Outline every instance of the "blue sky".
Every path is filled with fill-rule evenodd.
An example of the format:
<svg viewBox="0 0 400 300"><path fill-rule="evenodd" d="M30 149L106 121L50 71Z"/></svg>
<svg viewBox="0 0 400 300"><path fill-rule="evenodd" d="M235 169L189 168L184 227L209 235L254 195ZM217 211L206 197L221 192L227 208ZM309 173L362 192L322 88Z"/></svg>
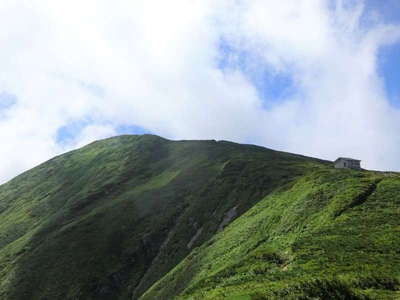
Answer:
<svg viewBox="0 0 400 300"><path fill-rule="evenodd" d="M400 21L400 2L397 0L388 0L384 1L378 0L367 0L369 1L365 1L365 4L366 10L376 10L385 20L385 22L391 23L395 23Z"/></svg>
<svg viewBox="0 0 400 300"><path fill-rule="evenodd" d="M400 107L400 43L398 42L392 45L385 47L380 51L379 60L379 71L384 79L385 88L388 95L388 98L395 107ZM366 9L371 10L377 10L387 23L400 24L400 1L396 0L381 1L379 0L370 0L366 2Z"/></svg>
<svg viewBox="0 0 400 300"><path fill-rule="evenodd" d="M221 139L253 143L276 149L333 160L338 156L354 156L362 159L365 168L400 170L399 145L400 113L400 0L292 0L212 1L159 0L137 1L122 0L117 3L101 0L57 2L46 0L30 5L22 0L0 3L0 65L0 138L6 142L0 148L1 182L56 155L99 139L120 134L154 133L172 139Z"/></svg>
<svg viewBox="0 0 400 300"><path fill-rule="evenodd" d="M252 53L240 48L236 48L223 39L219 40L219 51L217 63L219 68L224 71L240 70L254 86L266 109L273 107L279 104L299 92L291 73L286 71L282 72L277 72L261 62L261 59ZM384 84L388 99L392 105L400 108L400 41L383 47L379 51L377 68ZM385 23L400 24L400 1L394 0L387 0L383 6L381 0L369 0L364 2L365 8L365 15L372 13L380 16ZM142 127L133 125L134 126L122 126L117 129L117 134L138 134L149 133L150 131ZM59 140L62 141L64 137L62 128L60 132ZM65 139L71 138L70 134L66 134Z"/></svg>
<svg viewBox="0 0 400 300"><path fill-rule="evenodd" d="M260 63L260 59L242 49L233 47L223 40L220 43L220 54L219 67L223 70L238 69L246 75L256 88L259 95L267 108L278 104L298 92L295 81L289 72L277 72ZM379 50L378 63L377 67L384 82L386 93L391 104L400 108L400 41L383 47ZM379 15L383 22L393 24L400 24L400 1L396 0L390 0L386 1L378 0L369 0L364 2L365 7L364 14L364 18L369 19L373 15ZM355 2L357 1L348 1L348 3Z"/></svg>
<svg viewBox="0 0 400 300"><path fill-rule="evenodd" d="M400 108L400 43L396 43L396 44L389 46L383 48L380 53L379 58L379 71L381 75L384 79L385 89L391 104L395 106Z"/></svg>
<svg viewBox="0 0 400 300"><path fill-rule="evenodd" d="M220 70L229 72L236 69L243 73L246 77L254 86L266 109L279 105L283 101L300 92L296 87L296 83L289 71L279 72L270 68L261 62L261 59L252 53L240 48L236 48L223 39L221 39L218 46L219 50L217 63ZM393 106L400 107L400 41L389 46L385 46L380 49L378 59L378 66L379 73L383 80L388 99ZM400 24L400 2L396 0L387 0L383 6L381 0L369 0L364 2L366 15L372 12L379 14L385 22L393 24ZM66 143L78 135L83 128L94 121L86 118L78 121L74 121L67 125L59 128L57 135L57 141L61 144ZM116 128L116 134L136 134L151 133L150 130L137 125L121 125ZM85 83L81 84L93 93L102 94L101 87Z"/></svg>
<svg viewBox="0 0 400 300"><path fill-rule="evenodd" d="M0 110L6 110L8 109L17 102L17 100L16 96L3 91L3 92L0 93Z"/></svg>
<svg viewBox="0 0 400 300"><path fill-rule="evenodd" d="M298 92L296 88L296 83L289 72L276 72L261 64L257 65L257 58L246 52L234 49L222 41L221 43L219 67L223 70L227 70L238 69L245 74L248 79L254 84L260 97L267 108L276 105ZM400 43L399 42L380 48L378 59L378 66L379 73L383 80L388 99L393 106L400 107ZM396 13L391 11L389 21L400 23L400 8Z"/></svg>
<svg viewBox="0 0 400 300"><path fill-rule="evenodd" d="M244 74L255 87L260 98L263 102L263 106L267 109L278 104L297 92L296 85L290 73L291 72L278 72L261 63L262 59L250 52L233 46L226 41L222 39L219 44L219 52L218 67L225 72L230 72L237 70Z"/></svg>

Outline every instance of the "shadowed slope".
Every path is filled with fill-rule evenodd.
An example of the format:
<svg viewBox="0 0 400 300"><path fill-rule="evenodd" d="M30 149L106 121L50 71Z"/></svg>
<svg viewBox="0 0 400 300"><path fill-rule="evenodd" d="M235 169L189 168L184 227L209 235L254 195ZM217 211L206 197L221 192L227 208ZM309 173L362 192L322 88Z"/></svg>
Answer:
<svg viewBox="0 0 400 300"><path fill-rule="evenodd" d="M0 299L136 299L149 287L182 260L191 250L209 239L232 220L226 216L238 217L270 192L313 169L323 167L326 162L254 146L212 141L171 141L150 135L138 136L123 136L100 141L55 158L19 176L0 187Z"/></svg>

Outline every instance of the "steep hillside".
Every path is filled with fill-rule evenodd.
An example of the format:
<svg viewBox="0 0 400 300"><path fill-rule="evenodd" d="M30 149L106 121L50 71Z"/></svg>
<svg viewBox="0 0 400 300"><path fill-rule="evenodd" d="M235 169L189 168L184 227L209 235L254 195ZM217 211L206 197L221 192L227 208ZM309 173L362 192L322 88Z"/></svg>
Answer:
<svg viewBox="0 0 400 300"><path fill-rule="evenodd" d="M254 146L212 141L171 141L150 135L137 136L123 136L100 141L55 158L19 176L0 187L0 299L14 300L73 299L136 299L158 280L178 264L194 249L190 256L146 295L147 299L169 299L174 294L171 281L180 286L179 293L189 286L185 293L196 295L209 288L207 278L219 278L212 275L221 270L231 270L218 257L219 249L213 248L212 241L221 248L226 244L227 263L236 260L234 248L242 244L237 261L246 268L254 265L244 263L267 241L275 237L276 256L289 268L287 274L297 274L293 264L297 252L285 252L294 245L307 249L309 239L293 241L291 237L304 227L304 234L309 233L306 221L328 205L328 196L321 194L324 201L317 205L293 197L293 207L280 200L273 204L273 199L281 199L280 193L290 194L287 190L293 187L294 181L315 170L328 168L326 162ZM392 262L393 253L386 253L398 241L394 239L382 248L383 261ZM241 215L263 198L263 202L227 230L222 231L232 220ZM278 224L268 219L263 224L261 214L274 214ZM265 269L273 265L274 253L265 259ZM342 212L336 219L344 221L353 208ZM188 271L182 270L192 257L195 263ZM215 259L215 266L210 265L207 255ZM310 261L311 267L317 268L317 262ZM286 209L286 205L294 211L292 216ZM174 282L174 276L182 278L179 282ZM310 179L309 185L319 186ZM354 176L355 183L363 180ZM195 248L208 241L205 247ZM299 217L296 210L305 215ZM226 278L235 278L227 273ZM264 198L274 191L273 196ZM318 270L325 270L322 264ZM393 230L388 224L387 231ZM330 228L318 227L325 231ZM270 206L275 210L266 209Z"/></svg>
<svg viewBox="0 0 400 300"><path fill-rule="evenodd" d="M147 291L141 300L154 299L233 299L241 300L262 299L400 299L400 179L399 175L360 171L338 170L326 168L314 171L283 187L277 189L232 223L227 228L193 251L176 267Z"/></svg>

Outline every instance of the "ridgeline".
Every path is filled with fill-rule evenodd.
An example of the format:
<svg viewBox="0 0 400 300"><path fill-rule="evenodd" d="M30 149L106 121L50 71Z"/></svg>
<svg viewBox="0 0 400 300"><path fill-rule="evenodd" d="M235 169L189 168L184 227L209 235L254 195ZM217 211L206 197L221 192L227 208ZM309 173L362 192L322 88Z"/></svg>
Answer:
<svg viewBox="0 0 400 300"><path fill-rule="evenodd" d="M225 141L172 141L152 135L127 135L103 140L54 158L0 186L0 300L53 300L218 299L253 300L270 299L400 299L400 179L397 175L361 170L336 170L330 162L250 145L243 145Z"/></svg>

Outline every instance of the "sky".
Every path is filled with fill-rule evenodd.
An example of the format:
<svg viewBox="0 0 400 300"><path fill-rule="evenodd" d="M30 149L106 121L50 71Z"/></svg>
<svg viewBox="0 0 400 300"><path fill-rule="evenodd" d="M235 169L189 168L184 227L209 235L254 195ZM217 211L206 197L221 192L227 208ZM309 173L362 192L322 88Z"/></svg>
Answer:
<svg viewBox="0 0 400 300"><path fill-rule="evenodd" d="M0 0L0 141L0 183L57 155L99 139L121 134L153 133L172 139L214 139L256 144L275 149L332 160L342 156L361 159L364 168L383 170L400 170L400 1L396 0L191 0L119 0L56 1Z"/></svg>

